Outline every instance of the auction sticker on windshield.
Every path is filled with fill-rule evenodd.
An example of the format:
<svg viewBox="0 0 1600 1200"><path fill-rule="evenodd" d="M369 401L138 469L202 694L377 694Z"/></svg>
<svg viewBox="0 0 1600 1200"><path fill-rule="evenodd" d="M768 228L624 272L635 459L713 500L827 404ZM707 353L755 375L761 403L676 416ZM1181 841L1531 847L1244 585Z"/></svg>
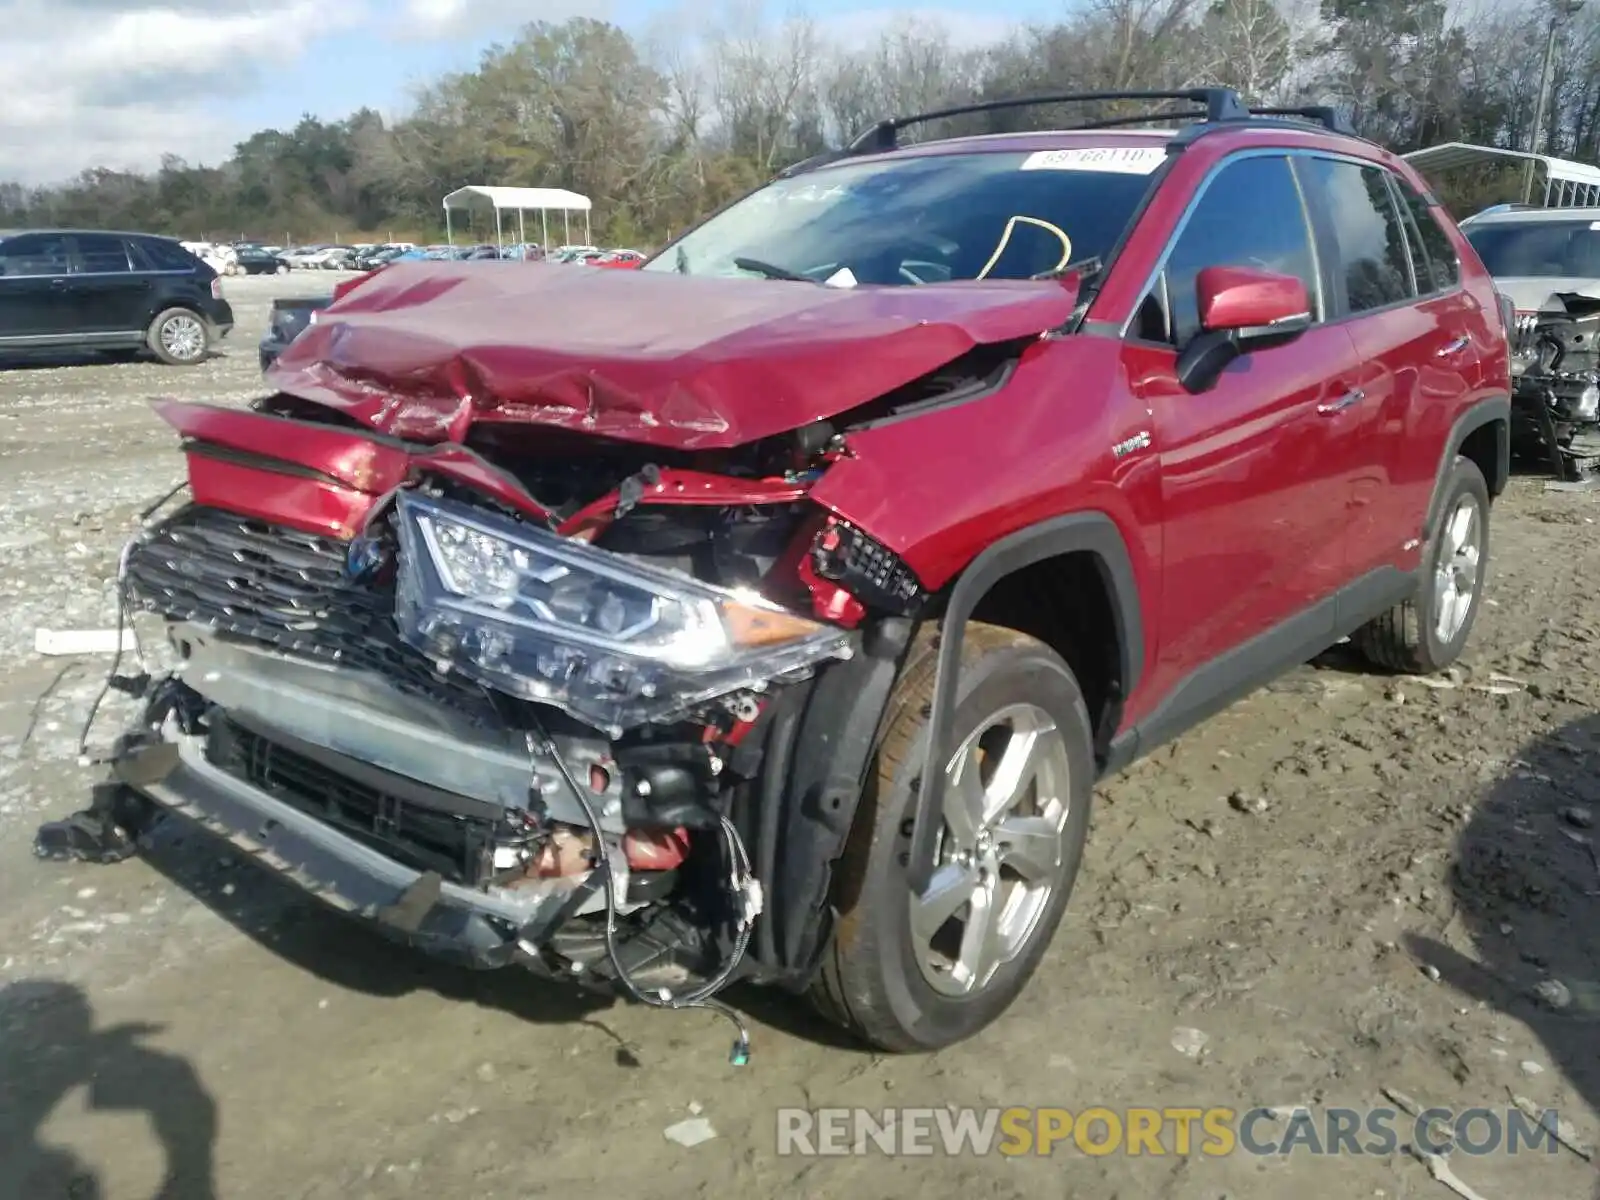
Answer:
<svg viewBox="0 0 1600 1200"><path fill-rule="evenodd" d="M1101 147L1064 149L1040 151L1030 154L1021 165L1021 170L1052 170L1147 174L1153 173L1168 156L1164 146L1144 147Z"/></svg>

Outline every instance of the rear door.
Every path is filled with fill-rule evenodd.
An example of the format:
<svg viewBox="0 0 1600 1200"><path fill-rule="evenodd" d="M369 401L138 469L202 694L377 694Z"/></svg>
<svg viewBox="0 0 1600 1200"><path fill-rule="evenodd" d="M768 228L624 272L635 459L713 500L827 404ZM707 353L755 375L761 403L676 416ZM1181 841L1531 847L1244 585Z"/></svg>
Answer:
<svg viewBox="0 0 1600 1200"><path fill-rule="evenodd" d="M63 338L74 331L74 317L67 291L72 262L68 240L63 234L19 234L0 243L0 339Z"/></svg>
<svg viewBox="0 0 1600 1200"><path fill-rule="evenodd" d="M1476 384L1479 348L1472 330L1485 328L1477 301L1462 288L1453 253L1435 266L1420 243L1421 234L1407 214L1398 177L1380 165L1353 159L1310 154L1296 160L1319 232L1331 311L1348 329L1361 361L1357 400L1349 409L1342 432L1357 459L1345 547L1347 576L1353 581L1393 567L1410 568L1418 557L1422 523L1435 478L1436 456L1422 451L1443 441L1434 428L1449 421ZM1431 228L1443 236L1423 204ZM1350 612L1343 623L1364 615Z"/></svg>
<svg viewBox="0 0 1600 1200"><path fill-rule="evenodd" d="M1324 322L1314 245L1294 172L1283 154L1252 153L1227 161L1208 181L1182 222L1123 350L1124 371L1131 393L1150 411L1162 478L1163 575L1157 689L1164 691L1258 636L1280 632L1296 617L1295 634L1333 636L1332 597L1341 582L1343 530L1347 519L1350 461L1338 438L1340 421L1329 413L1354 386L1356 351L1345 328ZM1297 276L1304 281L1313 304L1314 325L1292 344L1245 355L1228 368L1213 390L1190 395L1176 382L1176 354L1199 331L1196 276L1211 265L1253 267ZM1329 600L1325 620L1316 611Z"/></svg>
<svg viewBox="0 0 1600 1200"><path fill-rule="evenodd" d="M110 234L79 234L74 237L76 252L75 270L68 285L78 329L89 334L137 333L142 331L153 288L151 275L130 258L129 250L123 238Z"/></svg>

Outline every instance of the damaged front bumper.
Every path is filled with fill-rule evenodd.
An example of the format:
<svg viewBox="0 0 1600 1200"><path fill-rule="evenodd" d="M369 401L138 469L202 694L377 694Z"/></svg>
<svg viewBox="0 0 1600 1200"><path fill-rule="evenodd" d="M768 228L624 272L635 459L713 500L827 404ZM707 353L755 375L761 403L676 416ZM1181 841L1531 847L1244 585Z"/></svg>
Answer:
<svg viewBox="0 0 1600 1200"><path fill-rule="evenodd" d="M162 808L190 820L331 907L370 920L429 953L476 967L499 967L517 961L520 947L541 943L560 914L560 901L525 904L442 880L436 872L415 869L215 766L205 755L205 738L180 737L135 749L115 764L116 777Z"/></svg>
<svg viewBox="0 0 1600 1200"><path fill-rule="evenodd" d="M125 588L134 604L161 617L176 665L144 688L146 708L111 760L115 779L162 810L195 822L311 895L438 955L484 968L518 963L556 976L611 984L623 969L657 987L682 982L727 943L714 904L681 901L691 832L728 829L721 735L752 722L762 703L822 659L849 657L853 635L742 594L529 526L486 508L403 492L383 517L354 540L297 532L192 503L148 531L125 556ZM613 945L605 925L626 918Z"/></svg>

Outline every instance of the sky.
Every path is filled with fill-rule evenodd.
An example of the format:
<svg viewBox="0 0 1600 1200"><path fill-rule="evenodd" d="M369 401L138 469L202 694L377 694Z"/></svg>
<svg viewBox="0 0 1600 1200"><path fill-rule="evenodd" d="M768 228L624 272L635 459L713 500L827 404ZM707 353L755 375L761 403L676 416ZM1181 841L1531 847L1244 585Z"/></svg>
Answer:
<svg viewBox="0 0 1600 1200"><path fill-rule="evenodd" d="M32 0L0 0L0 179L35 184L64 180L91 166L152 169L166 152L206 165L224 160L235 143L260 128L292 126L305 111L334 120L366 105L390 115L403 110L415 86L452 70L471 68L484 46L511 38L525 22L583 15L607 19L641 35L696 27L683 13L715 11L712 2L685 7L683 0L298 0ZM941 22L963 42L994 41L1017 23L1060 13L1063 0L1009 0L1001 17L987 0L821 0L808 0L803 7L832 39L857 43L908 14Z"/></svg>

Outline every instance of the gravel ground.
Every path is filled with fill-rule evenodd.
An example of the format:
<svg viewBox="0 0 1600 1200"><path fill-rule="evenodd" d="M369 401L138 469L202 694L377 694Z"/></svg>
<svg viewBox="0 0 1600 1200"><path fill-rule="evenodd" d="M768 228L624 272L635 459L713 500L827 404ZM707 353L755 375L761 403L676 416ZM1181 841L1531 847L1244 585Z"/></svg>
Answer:
<svg viewBox="0 0 1600 1200"><path fill-rule="evenodd" d="M92 777L76 764L77 732L106 661L36 656L35 627L108 627L115 556L139 508L181 477L173 439L144 403L156 394L241 403L261 390L253 351L274 292L327 290L334 275L227 281L240 324L219 358L189 371L153 365L23 365L0 372L0 474L9 502L0 516L0 875L0 1196L139 1198L525 1197L596 1183L613 1195L1164 1197L1449 1197L1447 1187L1406 1154L1264 1157L1086 1155L1069 1145L1044 1158L781 1157L775 1151L777 1106L1273 1106L1380 1106L1386 1085L1431 1106L1504 1106L1513 1092L1557 1109L1585 1140L1600 1137L1600 863L1585 831L1600 792L1590 767L1600 746L1600 685L1589 661L1600 635L1587 584L1600 570L1594 495L1546 494L1538 478L1519 478L1496 510L1492 590L1465 663L1431 685L1365 675L1332 656L1257 694L1101 791L1079 891L1044 969L1009 1016L978 1040L931 1057L895 1059L866 1055L769 994L737 995L754 1024L754 1061L741 1071L727 1067L728 1028L712 1017L585 1002L516 974L472 975L426 963L303 903L200 839L165 838L149 856L111 869L37 863L28 848L36 824L82 804ZM1487 1199L1591 1196L1596 1168L1564 1151L1450 1158L1457 1174ZM694 1114L709 1121L716 1138L684 1148L662 1132Z"/></svg>

